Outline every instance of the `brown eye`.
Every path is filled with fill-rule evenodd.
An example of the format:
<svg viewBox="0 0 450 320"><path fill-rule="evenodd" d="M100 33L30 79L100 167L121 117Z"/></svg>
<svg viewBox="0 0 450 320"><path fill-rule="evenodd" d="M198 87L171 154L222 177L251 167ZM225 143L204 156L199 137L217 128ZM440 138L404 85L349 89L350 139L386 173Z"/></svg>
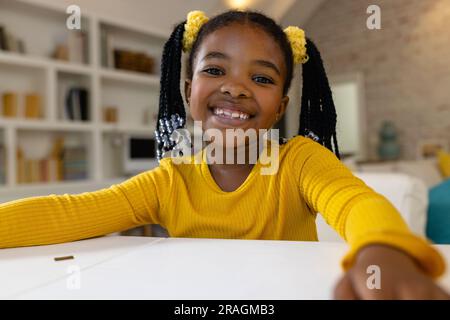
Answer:
<svg viewBox="0 0 450 320"><path fill-rule="evenodd" d="M268 84L274 84L274 82L270 79L266 77L261 76L257 76L253 78L253 80L259 83Z"/></svg>
<svg viewBox="0 0 450 320"><path fill-rule="evenodd" d="M223 75L223 74L222 70L221 70L217 68L208 68L203 71L203 72L207 73L211 75L220 76L218 75Z"/></svg>

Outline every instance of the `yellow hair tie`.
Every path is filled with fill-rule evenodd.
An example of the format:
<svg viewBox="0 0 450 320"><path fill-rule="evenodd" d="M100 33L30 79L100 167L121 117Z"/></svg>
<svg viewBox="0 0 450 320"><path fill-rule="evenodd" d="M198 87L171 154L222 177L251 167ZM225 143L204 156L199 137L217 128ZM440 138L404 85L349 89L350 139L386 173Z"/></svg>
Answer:
<svg viewBox="0 0 450 320"><path fill-rule="evenodd" d="M303 64L305 63L310 59L306 52L306 39L304 30L301 29L295 26L288 26L284 31L291 45L293 53L293 59L295 64L301 63Z"/></svg>
<svg viewBox="0 0 450 320"><path fill-rule="evenodd" d="M185 29L183 37L183 52L189 52L192 48L194 42L200 29L204 23L206 23L209 19L204 12L200 11L190 11L187 16L187 20L185 24Z"/></svg>

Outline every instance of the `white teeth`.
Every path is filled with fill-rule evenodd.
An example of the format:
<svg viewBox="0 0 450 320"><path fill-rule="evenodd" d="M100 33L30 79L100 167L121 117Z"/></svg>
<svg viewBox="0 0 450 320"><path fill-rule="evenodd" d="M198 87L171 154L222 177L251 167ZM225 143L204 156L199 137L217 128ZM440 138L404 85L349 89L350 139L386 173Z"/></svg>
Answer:
<svg viewBox="0 0 450 320"><path fill-rule="evenodd" d="M246 120L247 119L251 116L250 115L242 112L236 111L230 112L230 111L219 108L214 108L213 113L217 115L224 115L231 118L236 119Z"/></svg>

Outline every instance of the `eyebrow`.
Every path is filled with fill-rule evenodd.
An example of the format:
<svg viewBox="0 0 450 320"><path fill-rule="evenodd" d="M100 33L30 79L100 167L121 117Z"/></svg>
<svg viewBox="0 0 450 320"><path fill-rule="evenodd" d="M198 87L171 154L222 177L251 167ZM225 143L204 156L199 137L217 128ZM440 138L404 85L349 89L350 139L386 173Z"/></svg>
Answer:
<svg viewBox="0 0 450 320"><path fill-rule="evenodd" d="M268 68L273 69L277 74L281 76L281 72L280 71L275 64L269 61L265 60L255 60L251 62L253 63L251 64L255 64ZM229 56L223 53L215 51L212 51L205 55L202 59L202 61L205 60L217 58L218 59L230 60Z"/></svg>

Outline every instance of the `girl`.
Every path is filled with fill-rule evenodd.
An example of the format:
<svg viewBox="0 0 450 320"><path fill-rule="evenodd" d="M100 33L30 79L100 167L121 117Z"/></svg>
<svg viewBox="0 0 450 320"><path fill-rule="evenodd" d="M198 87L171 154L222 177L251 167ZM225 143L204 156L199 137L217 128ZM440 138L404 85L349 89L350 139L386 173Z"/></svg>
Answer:
<svg viewBox="0 0 450 320"><path fill-rule="evenodd" d="M170 236L179 237L295 240L317 240L315 221L316 213L320 212L349 244L351 249L341 262L347 272L336 287L336 298L449 298L431 279L443 274L445 268L443 259L427 241L412 234L394 207L353 175L340 161L335 131L336 115L328 83L318 50L299 28L291 27L284 32L272 19L255 12L228 11L209 20L200 12L190 12L187 20L177 25L163 49L159 120L157 128L159 167L106 189L78 195L53 195L14 201L0 205L0 247L10 247L51 244L98 236L146 224L160 224L166 228ZM193 120L202 121L202 129L223 132L228 129L261 130L271 128L285 112L289 99L286 95L292 79L294 64L303 63L303 91L299 135L280 145L277 174L261 175L262 163L222 164L210 162L211 155L202 150L193 156L184 155L184 158L197 159L200 163L186 162L177 163L173 157L163 157L175 149L175 141L171 137L173 131L184 126L186 115L180 89L180 78L182 49L189 53L185 94ZM382 273L381 290L369 290L366 285L368 265L379 265ZM220 145L229 152L229 139Z"/></svg>

